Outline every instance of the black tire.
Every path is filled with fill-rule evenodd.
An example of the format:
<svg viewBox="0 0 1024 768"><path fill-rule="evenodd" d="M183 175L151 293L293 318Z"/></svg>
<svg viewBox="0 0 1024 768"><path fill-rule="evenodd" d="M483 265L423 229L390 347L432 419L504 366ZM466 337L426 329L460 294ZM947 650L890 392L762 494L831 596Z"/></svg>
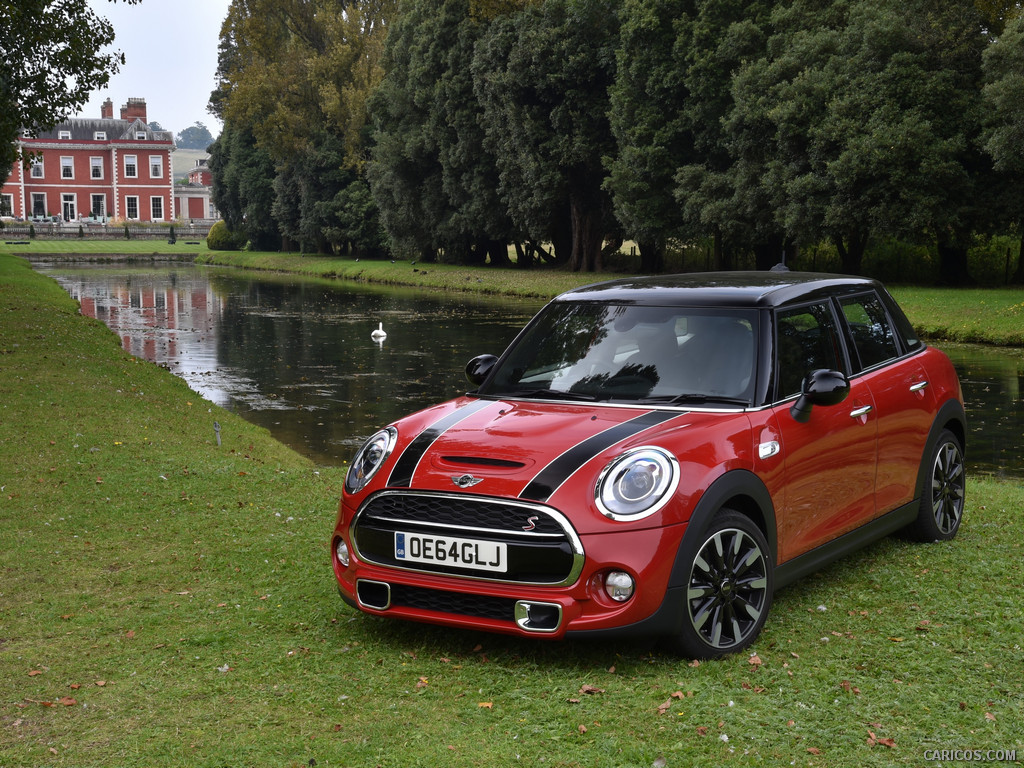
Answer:
<svg viewBox="0 0 1024 768"><path fill-rule="evenodd" d="M943 429L924 466L924 473L918 518L906 528L911 537L920 541L946 541L955 537L960 527L965 505L965 468L963 448L958 438L950 431Z"/></svg>
<svg viewBox="0 0 1024 768"><path fill-rule="evenodd" d="M675 641L678 650L692 658L708 659L726 656L750 646L760 634L771 606L774 580L771 554L764 534L749 518L733 510L723 509L716 515L707 531L699 538L700 543L688 556L686 600L680 631Z"/></svg>

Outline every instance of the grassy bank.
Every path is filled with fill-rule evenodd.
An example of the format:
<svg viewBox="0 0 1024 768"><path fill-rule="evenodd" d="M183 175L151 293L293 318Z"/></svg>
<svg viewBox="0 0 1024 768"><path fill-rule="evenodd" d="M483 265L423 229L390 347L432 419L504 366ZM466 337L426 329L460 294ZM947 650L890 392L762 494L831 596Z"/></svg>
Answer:
<svg viewBox="0 0 1024 768"><path fill-rule="evenodd" d="M552 270L497 269L488 267L461 267L450 265L419 265L406 262L374 261L280 254L210 252L199 257L200 262L383 284L549 298L574 287L624 276L612 273L570 273ZM990 289L984 288L961 289L891 286L891 290L908 314L918 332L929 338L1010 346L1024 346L1024 290L1017 288Z"/></svg>
<svg viewBox="0 0 1024 768"><path fill-rule="evenodd" d="M399 766L636 766L747 765L852 766L925 765L927 749L1014 750L1024 762L1024 652L1020 632L1024 550L1018 531L1024 491L1019 485L972 477L964 529L952 544L920 546L892 538L780 592L755 654L695 665L634 643L554 644L375 620L341 606L326 553L342 478L340 469L316 468L257 428L206 402L166 371L128 356L102 324L79 316L75 303L50 279L33 273L22 260L0 254L0 720L0 766Z"/></svg>
<svg viewBox="0 0 1024 768"><path fill-rule="evenodd" d="M102 259L117 255L138 258L172 256L195 258L198 262L361 282L452 291L467 291L537 298L549 298L574 287L623 276L615 273L573 273L543 269L528 270L417 264L405 261L363 260L281 253L213 252L208 250L203 239L197 247L180 240L173 246L164 241L71 241L34 240L25 245L7 246L13 253L28 256L47 254ZM932 339L1010 346L1024 346L1024 288L939 288L890 285L890 289L904 308L920 334Z"/></svg>

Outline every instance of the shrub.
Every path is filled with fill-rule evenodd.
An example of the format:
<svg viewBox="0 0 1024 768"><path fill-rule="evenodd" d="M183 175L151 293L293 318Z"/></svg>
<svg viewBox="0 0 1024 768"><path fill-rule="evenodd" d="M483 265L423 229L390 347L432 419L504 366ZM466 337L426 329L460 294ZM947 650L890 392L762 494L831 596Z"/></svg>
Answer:
<svg viewBox="0 0 1024 768"><path fill-rule="evenodd" d="M207 245L210 250L235 251L242 249L245 243L244 236L231 231L223 220L215 223L211 228L207 237Z"/></svg>

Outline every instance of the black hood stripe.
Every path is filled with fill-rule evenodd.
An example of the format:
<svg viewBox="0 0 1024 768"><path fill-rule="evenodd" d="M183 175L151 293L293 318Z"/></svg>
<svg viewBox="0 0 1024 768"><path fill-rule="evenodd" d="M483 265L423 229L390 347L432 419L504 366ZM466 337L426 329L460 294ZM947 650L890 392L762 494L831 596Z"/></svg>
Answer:
<svg viewBox="0 0 1024 768"><path fill-rule="evenodd" d="M596 434L564 452L542 469L524 489L519 498L540 502L546 502L562 484L587 462L611 446L649 428L663 423L680 415L679 412L659 411L651 411Z"/></svg>
<svg viewBox="0 0 1024 768"><path fill-rule="evenodd" d="M390 487L409 487L419 463L432 444L448 430L463 420L494 404L495 401L477 400L458 409L443 417L426 428L406 447L394 465L387 484Z"/></svg>

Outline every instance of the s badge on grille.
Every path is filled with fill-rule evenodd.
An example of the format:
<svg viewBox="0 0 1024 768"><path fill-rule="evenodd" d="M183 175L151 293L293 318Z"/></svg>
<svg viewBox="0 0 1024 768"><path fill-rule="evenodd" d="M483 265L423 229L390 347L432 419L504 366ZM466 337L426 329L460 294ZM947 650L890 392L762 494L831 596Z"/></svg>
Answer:
<svg viewBox="0 0 1024 768"><path fill-rule="evenodd" d="M452 482L460 488L466 488L474 486L479 483L482 482L483 478L478 478L469 474L465 474L461 476L452 476Z"/></svg>
<svg viewBox="0 0 1024 768"><path fill-rule="evenodd" d="M539 519L539 516L530 516L527 520L527 525L522 526L522 530L527 532L532 531L536 529L536 524Z"/></svg>

